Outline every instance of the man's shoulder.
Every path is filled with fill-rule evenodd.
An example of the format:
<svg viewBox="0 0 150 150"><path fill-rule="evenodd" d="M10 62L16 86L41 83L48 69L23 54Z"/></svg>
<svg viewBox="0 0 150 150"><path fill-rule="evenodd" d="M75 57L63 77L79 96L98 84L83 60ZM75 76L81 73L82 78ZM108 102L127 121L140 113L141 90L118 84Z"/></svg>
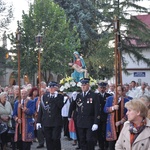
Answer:
<svg viewBox="0 0 150 150"><path fill-rule="evenodd" d="M107 100L112 101L114 100L114 95L113 97L112 95L108 97Z"/></svg>
<svg viewBox="0 0 150 150"><path fill-rule="evenodd" d="M124 97L124 102L127 102L131 100L132 99L130 99L126 97Z"/></svg>
<svg viewBox="0 0 150 150"><path fill-rule="evenodd" d="M49 92L45 92L47 93L43 94L44 99L46 97L50 97L50 93Z"/></svg>
<svg viewBox="0 0 150 150"><path fill-rule="evenodd" d="M29 105L34 105L35 101L31 99L27 99L26 103Z"/></svg>
<svg viewBox="0 0 150 150"><path fill-rule="evenodd" d="M105 92L106 97L112 96L112 95L106 92L106 94Z"/></svg>
<svg viewBox="0 0 150 150"><path fill-rule="evenodd" d="M14 103L14 105L17 105L19 102L19 100L16 100Z"/></svg>
<svg viewBox="0 0 150 150"><path fill-rule="evenodd" d="M58 93L57 97L62 98L64 97L64 95L60 93Z"/></svg>

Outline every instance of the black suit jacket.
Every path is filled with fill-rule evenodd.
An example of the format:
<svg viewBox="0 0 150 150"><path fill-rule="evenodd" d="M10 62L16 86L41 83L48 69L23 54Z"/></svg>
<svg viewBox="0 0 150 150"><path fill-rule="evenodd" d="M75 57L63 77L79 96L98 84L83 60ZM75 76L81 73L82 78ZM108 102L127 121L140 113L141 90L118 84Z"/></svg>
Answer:
<svg viewBox="0 0 150 150"><path fill-rule="evenodd" d="M91 128L93 124L98 124L100 119L99 102L100 102L97 94L91 91L90 91L85 95L87 96L83 97L82 93L79 93L77 96L76 100L72 102L71 106L74 111L76 108L77 114L77 127L84 128Z"/></svg>
<svg viewBox="0 0 150 150"><path fill-rule="evenodd" d="M50 98L50 94L48 93L47 93L43 95L43 103L41 101L40 106L40 108L39 109L37 123L42 123L42 126L47 127L62 126L62 121L61 110L64 104L64 96L60 94L56 95L58 96L54 98ZM44 105L42 104L44 103Z"/></svg>
<svg viewBox="0 0 150 150"><path fill-rule="evenodd" d="M109 96L110 96L112 95L108 93L104 93L104 98L99 92L98 94L100 102L100 108L99 106L100 111L100 115L101 113L100 118L100 122L106 122L107 120L107 114L103 111L106 101Z"/></svg>

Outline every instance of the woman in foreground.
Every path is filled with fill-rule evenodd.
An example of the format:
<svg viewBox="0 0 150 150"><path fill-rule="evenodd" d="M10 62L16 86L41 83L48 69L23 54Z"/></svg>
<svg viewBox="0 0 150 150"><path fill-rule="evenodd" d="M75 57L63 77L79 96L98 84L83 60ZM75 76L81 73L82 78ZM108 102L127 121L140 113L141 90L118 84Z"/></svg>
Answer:
<svg viewBox="0 0 150 150"><path fill-rule="evenodd" d="M129 121L125 122L124 126L120 134L115 146L115 150L125 150L123 149L130 150L150 150L150 121L147 117L147 113L148 111L146 105L140 100L135 99L126 103L125 106L127 109L128 110L126 114L127 114L128 120Z"/></svg>

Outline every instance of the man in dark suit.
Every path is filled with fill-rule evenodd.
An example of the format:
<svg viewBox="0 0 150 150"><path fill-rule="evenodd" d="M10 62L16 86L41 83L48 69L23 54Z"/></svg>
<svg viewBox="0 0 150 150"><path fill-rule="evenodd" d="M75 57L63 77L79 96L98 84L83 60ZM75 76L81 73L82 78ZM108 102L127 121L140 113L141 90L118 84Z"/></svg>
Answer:
<svg viewBox="0 0 150 150"><path fill-rule="evenodd" d="M81 85L82 83L81 88L82 92L78 94L76 99L77 100L73 101L74 107L77 111L77 124L79 136L81 148L83 150L94 150L95 142L95 134L94 132L98 129L98 125L100 117L99 107L100 103L99 105L98 95L90 90L89 79L87 78L83 78L81 81L80 79Z"/></svg>
<svg viewBox="0 0 150 150"><path fill-rule="evenodd" d="M68 117L69 121L72 117L74 121L75 128L77 139L78 147L74 148L77 150L77 149L81 149L80 144L79 135L77 125L77 110L73 110L75 109L73 108L75 103L74 102L76 99L78 93L77 92L73 92L72 95L72 100L69 108Z"/></svg>
<svg viewBox="0 0 150 150"><path fill-rule="evenodd" d="M41 126L41 122L44 129L44 134L45 134L47 150L61 150L61 144L60 140L61 136L62 124L63 123L62 121L61 110L64 104L65 104L64 97L63 95L58 93L57 91L58 89L58 83L53 81L49 83L49 92L45 93L41 98L40 108L39 109L37 123L37 128L40 128Z"/></svg>
<svg viewBox="0 0 150 150"><path fill-rule="evenodd" d="M107 141L106 140L106 128L107 114L103 112L105 111L103 111L106 101L106 99L110 96L112 95L108 93L106 93L106 89L107 83L103 82L99 82L101 83L98 83L98 92L100 103L100 115L101 113L100 118L100 122L98 126L97 135L97 137L100 149L103 150L107 149L108 145Z"/></svg>

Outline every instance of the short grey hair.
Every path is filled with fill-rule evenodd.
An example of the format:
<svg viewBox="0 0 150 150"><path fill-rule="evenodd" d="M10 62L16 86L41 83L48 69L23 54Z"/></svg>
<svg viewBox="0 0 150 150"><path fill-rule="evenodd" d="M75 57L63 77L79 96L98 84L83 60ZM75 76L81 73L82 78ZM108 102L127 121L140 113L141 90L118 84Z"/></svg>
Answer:
<svg viewBox="0 0 150 150"><path fill-rule="evenodd" d="M14 91L15 90L20 88L18 87L20 86L17 85L13 86Z"/></svg>
<svg viewBox="0 0 150 150"><path fill-rule="evenodd" d="M146 95L144 95L140 97L140 99L146 101L144 102L149 102L150 104L150 97Z"/></svg>
<svg viewBox="0 0 150 150"><path fill-rule="evenodd" d="M7 92L1 92L0 94L0 98L4 96L5 95L7 95Z"/></svg>
<svg viewBox="0 0 150 150"><path fill-rule="evenodd" d="M41 80L41 84L47 85L46 84L46 82L42 81Z"/></svg>

